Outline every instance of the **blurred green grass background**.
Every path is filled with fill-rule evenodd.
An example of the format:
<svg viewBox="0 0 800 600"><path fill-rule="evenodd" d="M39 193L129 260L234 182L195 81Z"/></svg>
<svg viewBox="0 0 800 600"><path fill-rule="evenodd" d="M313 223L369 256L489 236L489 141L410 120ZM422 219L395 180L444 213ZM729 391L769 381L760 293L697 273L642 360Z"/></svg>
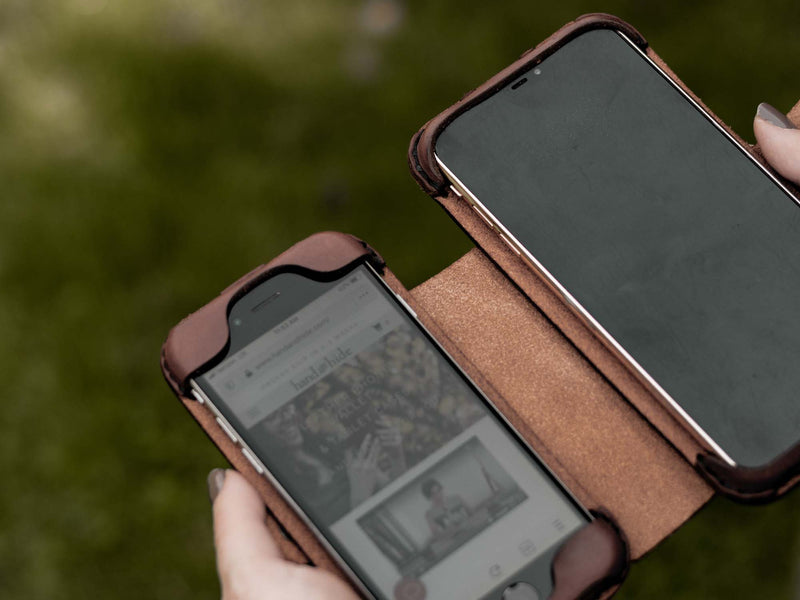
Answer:
<svg viewBox="0 0 800 600"><path fill-rule="evenodd" d="M158 368L159 347L169 328L240 275L318 229L339 229L361 236L379 249L408 288L422 282L465 252L471 243L413 183L404 161L408 140L422 123L576 15L600 10L617 14L637 26L672 67L724 120L750 139L752 112L763 99L787 111L800 94L800 5L796 0L650 3L629 1L504 2L493 4L471 0L430 2L305 0L256 2L245 0L2 0L0 7L0 319L4 408L0 412L0 597L13 599L130 598L218 598L204 476L224 461L167 390ZM796 493L772 507L748 508L717 500L633 569L619 598L793 598L796 593L800 496Z"/></svg>

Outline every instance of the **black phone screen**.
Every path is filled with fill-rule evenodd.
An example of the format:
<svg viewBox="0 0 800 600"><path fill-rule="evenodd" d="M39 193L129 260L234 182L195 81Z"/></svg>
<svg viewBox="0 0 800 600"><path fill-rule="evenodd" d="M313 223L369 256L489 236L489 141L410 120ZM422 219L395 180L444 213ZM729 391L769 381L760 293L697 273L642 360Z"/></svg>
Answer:
<svg viewBox="0 0 800 600"><path fill-rule="evenodd" d="M388 599L499 598L504 585L522 579L534 584L544 596L549 595L551 558L562 542L589 520L586 514L495 414L478 391L367 267L361 266L335 281L316 281L295 273L276 274L235 303L229 316L231 338L229 354L220 363L195 380L297 505L376 597Z"/></svg>
<svg viewBox="0 0 800 600"><path fill-rule="evenodd" d="M435 150L439 159L526 249L736 463L747 467L766 464L800 440L800 368L800 207L618 32L596 29L576 37L523 76L455 119L440 135Z"/></svg>

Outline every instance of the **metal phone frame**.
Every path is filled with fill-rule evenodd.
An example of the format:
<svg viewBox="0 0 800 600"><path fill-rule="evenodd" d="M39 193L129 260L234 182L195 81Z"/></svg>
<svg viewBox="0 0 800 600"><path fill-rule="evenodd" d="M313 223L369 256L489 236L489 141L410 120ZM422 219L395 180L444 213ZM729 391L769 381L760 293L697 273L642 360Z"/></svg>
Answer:
<svg viewBox="0 0 800 600"><path fill-rule="evenodd" d="M732 467L739 466L708 433L689 415L687 411L660 386L655 380L529 251L513 235L434 153L435 160L452 184L451 188L457 196L463 197L499 236L501 240L526 262L568 305L572 310L596 335L605 346L623 362L637 379L642 384L659 398L665 401L672 414L688 424L693 435L702 445L712 451ZM696 109L709 121L741 152L778 186L796 205L800 206L800 200L726 130L693 98L646 54L621 31L614 31L632 48Z"/></svg>
<svg viewBox="0 0 800 600"><path fill-rule="evenodd" d="M192 377L189 381L192 395L202 405L207 406L229 438L239 447L245 458L280 494L322 545L338 566L369 600L380 600L371 593L363 582L315 524L310 517L297 503L266 466L255 451L247 444L239 433L213 403L213 402ZM389 287L377 271L367 262L363 262L366 267L406 314L434 345L437 349L469 385L492 415L499 419L515 441L524 448L536 464L586 520L585 526L592 522L594 518L542 459L538 454L488 398L481 389L444 348L419 319L417 315L402 297Z"/></svg>

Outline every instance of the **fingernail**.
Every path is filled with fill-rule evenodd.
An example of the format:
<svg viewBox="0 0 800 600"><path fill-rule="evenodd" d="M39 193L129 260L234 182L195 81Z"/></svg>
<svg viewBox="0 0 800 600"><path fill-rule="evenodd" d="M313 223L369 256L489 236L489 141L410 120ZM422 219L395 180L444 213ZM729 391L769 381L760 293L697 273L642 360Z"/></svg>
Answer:
<svg viewBox="0 0 800 600"><path fill-rule="evenodd" d="M787 116L774 107L767 103L761 103L758 107L756 116L766 121L771 124L784 129L795 129L797 128Z"/></svg>
<svg viewBox="0 0 800 600"><path fill-rule="evenodd" d="M211 503L213 503L220 491L224 482L226 472L225 469L218 468L211 470L207 478L208 491Z"/></svg>

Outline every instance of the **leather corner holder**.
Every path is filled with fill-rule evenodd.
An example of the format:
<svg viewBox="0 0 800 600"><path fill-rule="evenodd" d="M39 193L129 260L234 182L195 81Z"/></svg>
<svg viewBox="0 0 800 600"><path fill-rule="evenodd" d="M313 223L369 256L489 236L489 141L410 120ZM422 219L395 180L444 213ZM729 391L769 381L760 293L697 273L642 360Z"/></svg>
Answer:
<svg viewBox="0 0 800 600"><path fill-rule="evenodd" d="M492 94L515 78L521 68L532 68L573 38L590 29L611 29L623 32L643 51L647 49L648 45L644 37L632 26L615 16L603 13L592 13L583 15L568 23L539 44L522 53L519 59L479 86L466 94L450 108L432 119L417 132L412 138L408 152L408 162L410 170L421 187L432 196L446 195L449 182L437 165L433 149L439 134L445 126L460 114Z"/></svg>
<svg viewBox="0 0 800 600"><path fill-rule="evenodd" d="M628 559L622 538L610 520L602 514L596 514L595 519L591 524L581 529L565 542L554 557L552 566L553 590L548 600L570 600L595 597L619 585L626 575Z"/></svg>
<svg viewBox="0 0 800 600"><path fill-rule="evenodd" d="M224 350L229 338L227 311L232 302L260 283L265 277L279 269L293 267L322 272L334 272L367 255L380 273L385 265L383 259L362 241L350 235L336 232L319 232L299 242L268 263L256 268L225 288L218 296L171 330L162 349L162 366L165 376L172 387L186 392L185 384L193 372L210 361ZM193 326L197 322L202 322L202 327Z"/></svg>

